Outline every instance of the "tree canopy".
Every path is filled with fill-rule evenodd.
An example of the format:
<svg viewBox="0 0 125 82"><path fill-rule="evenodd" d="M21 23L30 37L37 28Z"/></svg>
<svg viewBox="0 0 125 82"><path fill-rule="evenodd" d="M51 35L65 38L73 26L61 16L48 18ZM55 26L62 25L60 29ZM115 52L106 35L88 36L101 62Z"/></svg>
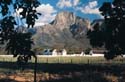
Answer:
<svg viewBox="0 0 125 82"><path fill-rule="evenodd" d="M1 10L0 14L1 18L0 23L0 43L2 44L6 44L6 51L9 53L14 55L15 58L17 55L21 55L24 56L25 59L28 59L26 61L33 56L35 57L35 54L32 49L33 40L31 39L32 35L30 32L24 32L26 33L20 32L18 32L17 29L15 29L18 24L18 22L16 22L16 16L13 15L13 13L18 13L16 12L20 9L22 9L22 10L19 15L20 19L20 20L24 19L26 20L27 28L28 28L32 27L33 29L35 22L35 20L38 19L38 15L42 15L36 11L36 9L40 4L41 3L37 0L0 0L0 12Z"/></svg>
<svg viewBox="0 0 125 82"><path fill-rule="evenodd" d="M104 26L105 24L104 28L100 27L99 28L97 24L94 28L94 30L90 30L88 33L88 38L90 38L90 42L94 47L103 46L107 49L108 52L105 53L105 57L108 59L112 59L117 56L120 55L121 55L125 54L125 41L124 37L125 33L125 0L115 0L112 2L104 2L103 5L99 8L99 12L100 11L102 16L104 16Z"/></svg>

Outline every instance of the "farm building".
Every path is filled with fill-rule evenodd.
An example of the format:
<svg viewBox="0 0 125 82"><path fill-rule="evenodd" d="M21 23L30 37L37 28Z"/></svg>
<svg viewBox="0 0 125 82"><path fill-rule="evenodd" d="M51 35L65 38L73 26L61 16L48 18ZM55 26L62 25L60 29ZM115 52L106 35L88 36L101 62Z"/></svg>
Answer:
<svg viewBox="0 0 125 82"><path fill-rule="evenodd" d="M66 49L59 50L55 49L47 49L43 50L42 56L43 55L50 55L55 56L59 55L66 56L67 54L67 53Z"/></svg>
<svg viewBox="0 0 125 82"><path fill-rule="evenodd" d="M88 54L87 54L83 51L80 52L82 53L78 53L68 54L66 49L60 49L62 50L54 49L44 49L42 53L42 55L46 55L55 56L85 56L96 57L100 56L104 57L104 52L105 54L106 50L100 50L102 49L98 50L96 49L90 50Z"/></svg>
<svg viewBox="0 0 125 82"><path fill-rule="evenodd" d="M106 50L96 50L94 49L90 51L89 54L91 56L97 56L95 57L99 56L103 56L104 58L104 52L105 54Z"/></svg>

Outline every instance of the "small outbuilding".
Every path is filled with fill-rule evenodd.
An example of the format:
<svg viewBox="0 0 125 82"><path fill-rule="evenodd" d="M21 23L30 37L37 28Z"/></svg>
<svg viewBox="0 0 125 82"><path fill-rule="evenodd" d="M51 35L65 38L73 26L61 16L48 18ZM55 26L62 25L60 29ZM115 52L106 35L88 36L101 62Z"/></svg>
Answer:
<svg viewBox="0 0 125 82"><path fill-rule="evenodd" d="M91 50L89 54L92 56L96 56L96 57L100 56L104 57L104 52L105 54L106 50Z"/></svg>
<svg viewBox="0 0 125 82"><path fill-rule="evenodd" d="M57 56L58 54L57 49L54 49L52 52L52 56Z"/></svg>
<svg viewBox="0 0 125 82"><path fill-rule="evenodd" d="M67 53L66 49L63 49L62 52L62 56L66 56L67 54Z"/></svg>

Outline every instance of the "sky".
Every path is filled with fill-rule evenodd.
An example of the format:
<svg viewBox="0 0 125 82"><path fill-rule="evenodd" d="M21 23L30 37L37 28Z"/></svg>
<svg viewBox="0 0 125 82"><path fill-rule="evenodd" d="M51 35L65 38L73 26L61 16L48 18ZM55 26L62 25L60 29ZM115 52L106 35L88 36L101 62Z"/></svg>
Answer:
<svg viewBox="0 0 125 82"><path fill-rule="evenodd" d="M56 14L63 11L67 11L72 12L77 16L81 16L79 17L90 19L88 20L93 21L95 19L99 19L103 18L100 14L99 10L98 10L100 6L104 3L103 2L107 1L110 2L113 0L38 0L42 3L41 4L37 9L38 12L42 13L42 17L41 15L37 21L36 20L36 25L43 25L49 23L53 20L54 20L56 15L58 15Z"/></svg>
<svg viewBox="0 0 125 82"><path fill-rule="evenodd" d="M92 22L95 19L101 19L103 18L100 13L99 10L99 9L103 3L104 2L112 2L112 0L39 0L41 4L37 9L37 12L41 13L43 15L39 16L39 18L40 19L36 20L36 22L35 26L39 26L47 24L53 21L54 20L56 15L60 12L65 11L72 12L77 16L88 19L89 20ZM16 12L18 13L13 13L17 16L20 16L18 15L22 10L20 9ZM12 8L11 10L12 7L10 5L10 9L12 12ZM21 24L20 21L19 23ZM1 19L1 15L0 17Z"/></svg>

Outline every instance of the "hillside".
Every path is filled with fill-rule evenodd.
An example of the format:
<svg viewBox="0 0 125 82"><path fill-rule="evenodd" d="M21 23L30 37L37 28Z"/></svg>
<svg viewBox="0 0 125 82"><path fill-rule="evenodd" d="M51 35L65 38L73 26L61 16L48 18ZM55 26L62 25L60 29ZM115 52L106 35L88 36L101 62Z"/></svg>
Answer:
<svg viewBox="0 0 125 82"><path fill-rule="evenodd" d="M55 19L56 20L54 20L49 24L42 26L38 28L37 29L37 33L33 36L35 43L35 47L53 48L80 48L85 49L89 47L91 47L89 43L89 40L88 40L86 35L87 31L90 27L90 21L86 19L76 16L73 13L69 12L61 12L59 13L58 13Z"/></svg>

